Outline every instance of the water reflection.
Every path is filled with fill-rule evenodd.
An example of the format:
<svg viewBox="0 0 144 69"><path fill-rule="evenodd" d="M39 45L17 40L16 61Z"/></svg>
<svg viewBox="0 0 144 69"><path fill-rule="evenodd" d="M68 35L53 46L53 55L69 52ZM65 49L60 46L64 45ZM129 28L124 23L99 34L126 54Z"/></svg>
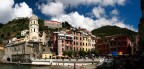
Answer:
<svg viewBox="0 0 144 69"><path fill-rule="evenodd" d="M37 66L25 65L12 64L0 64L0 69L51 69L50 66Z"/></svg>

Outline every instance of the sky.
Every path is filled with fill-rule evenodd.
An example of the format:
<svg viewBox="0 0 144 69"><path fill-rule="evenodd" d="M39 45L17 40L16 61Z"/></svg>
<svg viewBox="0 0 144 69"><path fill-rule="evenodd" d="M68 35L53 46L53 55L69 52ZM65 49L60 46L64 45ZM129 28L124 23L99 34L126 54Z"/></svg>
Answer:
<svg viewBox="0 0 144 69"><path fill-rule="evenodd" d="M0 0L0 23L6 24L7 22L12 20L16 18L23 17L28 17L28 18L34 14L38 16L40 18L46 20L53 20L61 22L67 21L70 24L75 27L78 27L85 28L90 31L94 29L99 28L106 25L118 26L122 28L127 28L134 31L138 31L138 25L141 15L140 4L140 0Z"/></svg>

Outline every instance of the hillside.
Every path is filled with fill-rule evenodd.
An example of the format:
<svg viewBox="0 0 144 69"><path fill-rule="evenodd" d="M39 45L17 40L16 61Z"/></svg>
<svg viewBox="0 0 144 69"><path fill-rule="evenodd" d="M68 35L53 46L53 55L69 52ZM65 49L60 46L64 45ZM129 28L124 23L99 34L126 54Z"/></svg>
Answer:
<svg viewBox="0 0 144 69"><path fill-rule="evenodd" d="M3 24L0 23L0 30L2 28Z"/></svg>
<svg viewBox="0 0 144 69"><path fill-rule="evenodd" d="M0 39L1 37L0 41L5 40L7 40L17 36L21 34L19 33L23 30L28 29L29 22L29 18L24 18L22 19L15 19L11 21L10 21L2 26L2 28L0 28ZM44 29L43 28L42 25L43 27L43 20L41 19L37 20L39 21L40 30Z"/></svg>
<svg viewBox="0 0 144 69"><path fill-rule="evenodd" d="M112 35L116 35L120 34L129 35L129 36L131 39L131 40L135 39L132 37L138 33L131 30L125 28L121 28L116 26L103 26L103 27L96 29L95 29L91 31L92 33L93 34L100 37L108 36Z"/></svg>
<svg viewBox="0 0 144 69"><path fill-rule="evenodd" d="M25 18L21 19L15 19L11 21L7 22L9 23L4 24L0 24L0 44L2 44L4 40L8 40L14 37L19 37L22 30L29 29L28 27L29 23L29 18ZM42 19L38 19L39 27L40 32L41 32L45 29L47 29L43 27L44 20ZM69 22L64 21L66 22L62 22L63 29L64 28L69 28L72 26L67 23Z"/></svg>

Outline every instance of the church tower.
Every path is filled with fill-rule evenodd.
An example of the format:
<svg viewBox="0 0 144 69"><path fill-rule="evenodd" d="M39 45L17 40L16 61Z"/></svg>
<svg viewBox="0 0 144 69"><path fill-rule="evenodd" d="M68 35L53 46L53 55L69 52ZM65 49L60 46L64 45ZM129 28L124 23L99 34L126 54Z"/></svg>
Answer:
<svg viewBox="0 0 144 69"><path fill-rule="evenodd" d="M29 27L29 33L30 41L37 42L39 41L39 30L38 17L37 16L33 14L30 18Z"/></svg>
<svg viewBox="0 0 144 69"><path fill-rule="evenodd" d="M139 49L140 51L144 51L144 0L141 0L140 4L141 2L141 4L142 17L141 17L138 25L139 31L138 29L139 37Z"/></svg>

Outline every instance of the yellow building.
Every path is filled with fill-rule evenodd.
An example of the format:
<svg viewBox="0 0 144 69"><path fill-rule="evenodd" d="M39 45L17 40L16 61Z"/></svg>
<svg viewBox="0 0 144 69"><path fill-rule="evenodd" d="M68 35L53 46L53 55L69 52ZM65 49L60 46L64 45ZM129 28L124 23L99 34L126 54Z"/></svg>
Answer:
<svg viewBox="0 0 144 69"><path fill-rule="evenodd" d="M82 45L84 51L88 52L86 51L88 51L87 48L87 36L84 36L83 39L83 45L82 43L83 47Z"/></svg>
<svg viewBox="0 0 144 69"><path fill-rule="evenodd" d="M45 50L42 55L42 59L50 59L54 56L53 55L50 51L50 49L46 47L45 49L44 47Z"/></svg>
<svg viewBox="0 0 144 69"><path fill-rule="evenodd" d="M42 55L42 59L48 59L52 58L52 54L50 53L43 53Z"/></svg>
<svg viewBox="0 0 144 69"><path fill-rule="evenodd" d="M92 49L95 49L95 37L92 36L94 35L89 35L87 40L88 46L87 44L87 48L90 52Z"/></svg>

